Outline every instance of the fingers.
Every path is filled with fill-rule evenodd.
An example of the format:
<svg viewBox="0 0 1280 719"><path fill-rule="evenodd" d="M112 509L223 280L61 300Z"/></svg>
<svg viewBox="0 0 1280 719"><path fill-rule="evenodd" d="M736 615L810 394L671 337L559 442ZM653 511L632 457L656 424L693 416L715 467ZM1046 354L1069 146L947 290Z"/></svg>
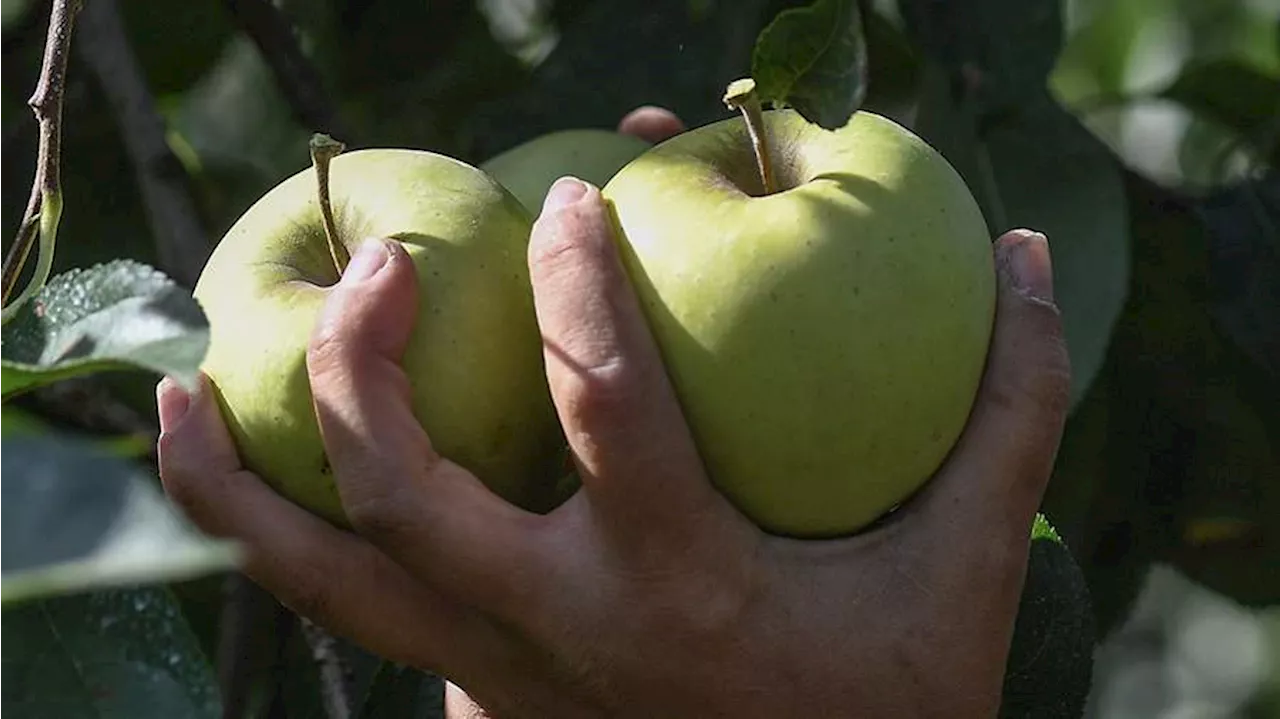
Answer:
<svg viewBox="0 0 1280 719"><path fill-rule="evenodd" d="M485 646L492 642L480 621L414 582L404 570L357 536L341 531L278 495L242 467L206 380L202 377L202 387L192 396L167 379L156 388L162 431L158 444L161 478L167 493L201 529L212 535L240 541L245 552L244 572L293 610L390 658L420 666L444 667L442 663L459 659L440 655L441 648Z"/></svg>
<svg viewBox="0 0 1280 719"><path fill-rule="evenodd" d="M461 467L439 456L413 413L409 381L400 364L414 324L417 305L417 277L410 257L399 243L374 240L362 247L330 294L308 350L307 364L317 417L345 511L355 529L407 569L467 601L502 613L500 604L519 604L518 588L530 586L542 571L532 523L538 518L502 500Z"/></svg>
<svg viewBox="0 0 1280 719"><path fill-rule="evenodd" d="M1052 275L1048 244L1042 234L1014 230L997 239L996 249L999 284L995 324L985 375L966 428L945 465L920 498L920 509L948 522L957 532L1003 527L1024 540L1045 491L1069 406L1070 368L1059 312L1053 302Z"/></svg>
<svg viewBox="0 0 1280 719"><path fill-rule="evenodd" d="M618 128L619 133L632 135L655 144L663 141L686 130L685 125L675 114L664 108L652 106L642 106L625 115L619 123Z"/></svg>
<svg viewBox="0 0 1280 719"><path fill-rule="evenodd" d="M466 692L452 682L446 682L444 697L444 719L491 719L490 715L467 695Z"/></svg>
<svg viewBox="0 0 1280 719"><path fill-rule="evenodd" d="M574 178L563 178L553 186L532 234L529 257L537 317L543 335L545 360L551 392L591 502L623 522L633 520L653 535L655 523L666 526L707 512L721 501L704 475L701 462L638 302L617 253L603 199L597 189Z"/></svg>

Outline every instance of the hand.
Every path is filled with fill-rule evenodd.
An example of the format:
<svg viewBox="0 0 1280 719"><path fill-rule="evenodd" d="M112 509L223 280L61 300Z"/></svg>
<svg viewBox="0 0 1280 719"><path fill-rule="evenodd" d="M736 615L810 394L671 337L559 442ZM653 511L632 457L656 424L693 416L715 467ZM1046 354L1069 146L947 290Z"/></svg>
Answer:
<svg viewBox="0 0 1280 719"><path fill-rule="evenodd" d="M1024 232L1009 232L995 243L1000 282L995 332L983 385L964 435L938 474L885 524L854 538L801 542L766 535L736 512L710 485L614 247L598 189L564 179L554 187L530 240L529 261L550 386L583 482L581 491L548 516L527 513L498 499L462 468L437 455L412 415L399 359L412 324L416 276L396 243L374 243L361 252L378 269L364 281L349 273L333 290L307 356L319 423L354 534L339 530L283 499L242 467L207 387L190 396L168 381L159 386L161 474L169 493L206 532L241 540L249 551L245 571L294 610L386 657L441 674L496 717L800 716L990 716L996 710L1026 562L1030 524L1047 482L1065 416L1069 373L1044 237Z"/></svg>

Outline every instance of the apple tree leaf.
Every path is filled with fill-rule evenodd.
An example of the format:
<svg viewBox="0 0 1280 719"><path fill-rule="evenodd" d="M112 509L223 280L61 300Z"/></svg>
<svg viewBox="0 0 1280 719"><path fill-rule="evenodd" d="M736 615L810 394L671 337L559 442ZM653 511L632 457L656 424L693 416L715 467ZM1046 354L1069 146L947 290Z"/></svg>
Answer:
<svg viewBox="0 0 1280 719"><path fill-rule="evenodd" d="M133 51L154 97L163 98L187 89L208 73L216 64L228 42L235 34L234 16L214 3L195 2L175 4L162 0L132 0L119 5L119 13Z"/></svg>
<svg viewBox="0 0 1280 719"><path fill-rule="evenodd" d="M1131 287L1101 370L1068 420L1043 505L1082 563L1090 590L1099 636L1107 636L1126 620L1153 564L1170 560L1185 535L1183 503L1189 502L1220 517L1224 504L1204 500L1215 492L1200 493L1199 469L1208 468L1225 482L1210 478L1212 484L1232 486L1231 495L1249 494L1250 474L1262 477L1276 465L1260 461L1266 448L1243 434L1257 435L1222 408L1212 408L1206 390L1217 387L1246 396L1259 392L1238 386L1242 377L1221 364L1226 347L1214 333L1205 279L1208 255L1205 233L1188 199L1130 170L1121 171L1130 219ZM1224 455L1235 459L1222 465Z"/></svg>
<svg viewBox="0 0 1280 719"><path fill-rule="evenodd" d="M208 320L191 294L155 269L131 260L116 260L87 269L73 269L50 280L3 328L3 357L0 361L3 396L78 375L107 370L138 368L170 375L186 386L194 386L209 341Z"/></svg>
<svg viewBox="0 0 1280 719"><path fill-rule="evenodd" d="M1081 717L1091 688L1096 628L1089 591L1084 575L1068 547L1044 515L1037 514L1033 525L1026 578L1021 596L1004 679L1000 717Z"/></svg>
<svg viewBox="0 0 1280 719"><path fill-rule="evenodd" d="M927 70L915 131L933 146L960 172L982 207L993 237L1013 228L1030 228L1047 234L1052 252L1056 301L1061 310L1072 367L1071 400L1075 406L1103 364L1112 332L1128 294L1130 254L1128 205L1119 164L1105 145L1045 93L996 121L979 118L975 101L934 66Z"/></svg>
<svg viewBox="0 0 1280 719"><path fill-rule="evenodd" d="M752 58L752 73L762 102L778 107L792 107L808 121L830 130L844 126L866 97L867 57L862 18L856 0L816 0L810 6L783 10L758 36Z"/></svg>
<svg viewBox="0 0 1280 719"><path fill-rule="evenodd" d="M3 694L0 703L4 716L79 719L215 718L222 715L216 675L185 620L172 593L160 586L135 589L114 589L29 603L3 612Z"/></svg>
<svg viewBox="0 0 1280 719"><path fill-rule="evenodd" d="M1210 239L1214 294L1212 313L1222 332L1236 343L1273 381L1280 383L1280 205L1280 204L1280 164L1260 176L1201 198L1196 208ZM1280 119L1280 105L1275 116Z"/></svg>
<svg viewBox="0 0 1280 719"><path fill-rule="evenodd" d="M760 29L776 16L777 0L742 0L692 3L688 0L595 0L554 4L552 12L564 19L559 24L560 38L549 55L509 93L487 100L463 117L468 145L459 158L475 164L542 134L570 127L616 128L619 119L636 107L637 99L671 109L691 128L725 118L722 95L726 82L744 74ZM599 82L582 69L597 66L601 57L608 57L610 82ZM396 107L406 105L397 85ZM438 105L438 93L433 90L429 98L432 106ZM419 46L423 40L415 35L413 42ZM383 67L373 63L371 71Z"/></svg>
<svg viewBox="0 0 1280 719"><path fill-rule="evenodd" d="M52 430L46 419L11 403L0 406L0 420L3 424L0 434L5 437L18 434L38 434Z"/></svg>
<svg viewBox="0 0 1280 719"><path fill-rule="evenodd" d="M53 435L17 433L3 437L2 474L2 578L0 597L6 603L97 588L189 578L234 567L237 554L232 545L204 537L175 512L139 466L87 443Z"/></svg>
<svg viewBox="0 0 1280 719"><path fill-rule="evenodd" d="M1017 106L1024 98L1037 96L1044 88L1063 45L1063 10L1061 0L976 0L972 2L955 2L951 0L899 0L898 5L909 35L927 56L967 84L981 106L988 110Z"/></svg>
<svg viewBox="0 0 1280 719"><path fill-rule="evenodd" d="M1276 91L1278 78L1234 59L1214 59L1190 63L1172 84L1161 93L1162 97L1180 103L1198 115L1209 118L1230 128L1255 147L1256 151L1274 165L1280 168L1280 92Z"/></svg>

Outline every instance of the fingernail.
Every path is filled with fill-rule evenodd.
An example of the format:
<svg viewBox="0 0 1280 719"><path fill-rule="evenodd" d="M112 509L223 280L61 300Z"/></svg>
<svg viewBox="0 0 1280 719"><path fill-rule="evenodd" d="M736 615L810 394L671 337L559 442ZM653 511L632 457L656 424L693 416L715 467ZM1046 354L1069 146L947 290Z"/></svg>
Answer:
<svg viewBox="0 0 1280 719"><path fill-rule="evenodd" d="M1047 239L1044 234L1028 230L1018 230L1013 233L1021 239L1009 248L1008 265L1015 288L1024 295L1047 302L1053 302L1053 274Z"/></svg>
<svg viewBox="0 0 1280 719"><path fill-rule="evenodd" d="M588 187L586 183L574 177L567 176L559 178L550 188L544 201L543 211L554 211L574 203L581 199L587 193Z"/></svg>
<svg viewBox="0 0 1280 719"><path fill-rule="evenodd" d="M363 241L351 259L342 277L342 281L346 283L357 283L365 281L372 277L386 264L390 257L390 248L384 240L377 238L371 238Z"/></svg>
<svg viewBox="0 0 1280 719"><path fill-rule="evenodd" d="M166 375L158 384L156 390L158 412L161 430L165 431L176 425L186 415L191 403L191 396L179 383Z"/></svg>

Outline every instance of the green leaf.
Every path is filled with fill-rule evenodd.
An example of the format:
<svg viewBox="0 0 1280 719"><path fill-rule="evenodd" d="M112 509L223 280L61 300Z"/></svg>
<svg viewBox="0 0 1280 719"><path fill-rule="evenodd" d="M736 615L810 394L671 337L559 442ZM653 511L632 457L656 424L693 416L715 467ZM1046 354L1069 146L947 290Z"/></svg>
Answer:
<svg viewBox="0 0 1280 719"><path fill-rule="evenodd" d="M908 40L898 26L878 12L869 12L864 17L868 62L867 95L860 109L876 113L894 120L904 126L909 125L914 116L921 76L921 59L917 50Z"/></svg>
<svg viewBox="0 0 1280 719"><path fill-rule="evenodd" d="M1037 514L1033 528L1027 570L1005 672L1000 718L1077 719L1082 716L1092 683L1095 626L1089 590L1082 572L1069 549L1043 514Z"/></svg>
<svg viewBox="0 0 1280 719"><path fill-rule="evenodd" d="M1280 165L1265 175L1220 191L1199 201L1197 209L1211 239L1214 282L1213 316L1220 329L1276 382L1280 382L1280 280L1280 193Z"/></svg>
<svg viewBox="0 0 1280 719"><path fill-rule="evenodd" d="M231 568L237 557L231 545L206 539L176 514L139 467L85 444L50 435L16 435L3 438L3 502L2 582L0 596L4 603L95 588L187 578Z"/></svg>
<svg viewBox="0 0 1280 719"><path fill-rule="evenodd" d="M1177 506L1181 542L1171 550L1170 561L1193 580L1246 606L1261 607L1280 605L1280 483L1275 472L1280 463L1280 412L1275 403L1280 394L1280 383L1249 382L1249 375L1236 367L1218 367L1209 370L1220 381L1206 383L1204 424L1198 428L1190 477ZM1225 353L1214 353L1221 362Z"/></svg>
<svg viewBox="0 0 1280 719"><path fill-rule="evenodd" d="M1079 557L1089 585L1100 635L1105 636L1125 620L1154 561L1162 561L1182 542L1181 505L1196 481L1211 413L1204 400L1206 387L1216 382L1236 392L1231 374L1205 374L1217 343L1208 312L1206 269L1209 265L1204 232L1189 202L1135 173L1122 173L1130 210L1133 265L1128 299L1118 322L1103 367L1067 423L1043 506ZM1224 476L1231 483L1234 468L1227 467ZM1270 467L1257 465L1264 475Z"/></svg>
<svg viewBox="0 0 1280 719"><path fill-rule="evenodd" d="M154 447L154 437L144 431L130 434L119 434L104 436L87 433L76 433L76 437L83 440L88 444L99 448L109 454L124 458L140 458L149 453ZM0 407L0 415L3 419L3 435L19 434L40 435L51 431L55 428L43 417L9 403Z"/></svg>
<svg viewBox="0 0 1280 719"><path fill-rule="evenodd" d="M898 4L907 30L927 56L947 69L948 73L966 84L978 105L987 110L1015 107L1025 99L1033 98L1043 92L1062 46L1063 36L1062 5L1059 0L976 0L968 3L951 0L899 0Z"/></svg>
<svg viewBox="0 0 1280 719"><path fill-rule="evenodd" d="M1189 64L1175 82L1161 93L1161 97L1179 102L1197 114L1227 126L1253 145L1258 153L1269 158L1271 162L1280 168L1280 93L1277 89L1280 79L1237 61L1227 60L1214 60Z"/></svg>
<svg viewBox="0 0 1280 719"><path fill-rule="evenodd" d="M778 107L792 107L807 120L829 130L844 126L862 104L866 96L867 58L861 14L855 0L816 0L810 7L785 9L758 36L752 59L752 71L762 102Z"/></svg>
<svg viewBox="0 0 1280 719"><path fill-rule="evenodd" d="M109 590L86 595L50 599L3 611L3 698L0 702L5 716L80 719L217 718L221 712L215 673L185 623L172 594L159 587L130 590Z"/></svg>
<svg viewBox="0 0 1280 719"><path fill-rule="evenodd" d="M590 0L576 18L562 27L563 34L556 48L516 90L493 96L466 116L461 128L473 144L460 158L477 162L539 135L568 127L615 128L622 117L642 102L666 107L678 114L690 128L725 118L726 111L721 99L724 86L750 67L751 53L759 32L777 13L769 0L736 0L732 2L700 2L696 11L687 0ZM588 71L609 57L609 81L601 83ZM420 109L399 96L394 103L421 115ZM422 102L434 107L439 101L424 97ZM508 70L506 74L521 81L521 73Z"/></svg>
<svg viewBox="0 0 1280 719"><path fill-rule="evenodd" d="M52 428L47 421L39 416L10 404L0 405L0 417L3 423L3 428L0 432L5 436L13 434L32 434L37 435L48 431Z"/></svg>
<svg viewBox="0 0 1280 719"><path fill-rule="evenodd" d="M85 270L74 269L52 279L3 329L4 356L0 363L3 396L78 375L99 371L139 368L169 375L193 388L209 341L207 318L189 292L149 266L129 260L117 260Z"/></svg>
<svg viewBox="0 0 1280 719"><path fill-rule="evenodd" d="M119 12L133 51L143 71L152 94L159 99L186 89L213 66L235 31L232 15L219 3L206 1L172 3L167 0L131 0L119 4Z"/></svg>
<svg viewBox="0 0 1280 719"><path fill-rule="evenodd" d="M976 105L963 88L953 86L934 68L927 76L915 130L943 154L963 176L983 208L993 236L1021 226L1047 234L1053 259L1056 299L1062 313L1072 366L1072 405L1080 400L1103 361L1114 325L1126 300L1130 263L1128 208L1119 166L1103 144L1046 95L1024 104L1018 113L994 121L978 118Z"/></svg>
<svg viewBox="0 0 1280 719"><path fill-rule="evenodd" d="M1043 514L1037 513L1034 519L1031 536L1033 542L1043 539L1047 539L1055 542L1062 543L1063 541L1061 537L1053 526Z"/></svg>

